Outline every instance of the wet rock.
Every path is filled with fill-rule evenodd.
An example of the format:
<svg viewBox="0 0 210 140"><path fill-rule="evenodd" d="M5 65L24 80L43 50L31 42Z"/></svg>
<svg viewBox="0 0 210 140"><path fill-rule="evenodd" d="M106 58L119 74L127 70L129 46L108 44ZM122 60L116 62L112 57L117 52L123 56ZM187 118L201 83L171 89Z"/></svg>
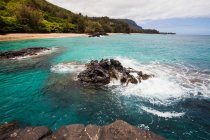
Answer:
<svg viewBox="0 0 210 140"><path fill-rule="evenodd" d="M121 83L124 84L128 85L129 83L136 84L140 83L142 78L144 80L145 80L152 76L151 75L143 74L141 71L139 72L131 68L126 69L126 68L122 66L122 65L118 60L110 59L103 59L99 61L95 60L92 60L90 63L86 64L86 70L83 71L79 73L78 78L78 80L82 85L87 86L102 86L108 84L109 84L112 79L120 80ZM132 73L137 73L138 77L133 76Z"/></svg>
<svg viewBox="0 0 210 140"><path fill-rule="evenodd" d="M110 60L112 67L121 72L123 72L124 69L122 65L118 60L110 59Z"/></svg>
<svg viewBox="0 0 210 140"><path fill-rule="evenodd" d="M13 58L26 56L37 55L37 53L38 53L42 51L49 50L48 48L40 47L35 47L31 48L28 48L16 51L8 51L0 52L0 59L9 59Z"/></svg>
<svg viewBox="0 0 210 140"><path fill-rule="evenodd" d="M93 85L97 86L109 84L110 80L110 77L108 71L101 66L99 64L97 61L91 61L90 64L86 65L87 67L87 69L83 71L80 74L79 72L78 78L81 84L82 83L84 85Z"/></svg>
<svg viewBox="0 0 210 140"><path fill-rule="evenodd" d="M141 71L140 70L137 74L140 76L138 77L142 77L143 76L143 72Z"/></svg>
<svg viewBox="0 0 210 140"><path fill-rule="evenodd" d="M198 94L199 96L204 94L200 93L202 92L198 92L197 96Z"/></svg>
<svg viewBox="0 0 210 140"><path fill-rule="evenodd" d="M104 36L108 36L108 34L104 32L93 32L95 33L91 33L87 34L90 35L87 37L97 37Z"/></svg>
<svg viewBox="0 0 210 140"><path fill-rule="evenodd" d="M137 84L138 82L138 80L133 76L130 77L130 82L133 84Z"/></svg>
<svg viewBox="0 0 210 140"><path fill-rule="evenodd" d="M120 81L122 84L126 83L127 80L126 77L122 77L120 80Z"/></svg>

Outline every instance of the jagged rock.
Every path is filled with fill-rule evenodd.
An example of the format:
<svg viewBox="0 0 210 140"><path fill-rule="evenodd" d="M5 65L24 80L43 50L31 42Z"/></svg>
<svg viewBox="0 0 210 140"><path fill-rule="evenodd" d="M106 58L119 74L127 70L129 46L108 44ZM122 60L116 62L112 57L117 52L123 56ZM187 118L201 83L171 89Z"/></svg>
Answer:
<svg viewBox="0 0 210 140"><path fill-rule="evenodd" d="M78 78L78 80L82 85L87 86L102 86L108 84L109 84L112 79L120 80L122 84L124 84L128 85L129 83L136 84L140 83L142 79L145 80L152 76L151 75L143 74L140 70L140 72L135 70L131 68L125 69L122 65L118 60L110 59L103 59L99 61L95 60L92 60L90 63L86 64L86 70L83 71L79 73ZM137 73L138 75L138 77L134 77L131 73Z"/></svg>
<svg viewBox="0 0 210 140"><path fill-rule="evenodd" d="M93 32L95 33L91 33L87 34L90 35L87 37L97 37L104 36L108 36L108 34L104 32Z"/></svg>
<svg viewBox="0 0 210 140"><path fill-rule="evenodd" d="M0 59L9 59L17 57L29 56L28 55L30 56L33 55L37 55L37 53L38 53L45 50L49 50L48 48L40 47L35 47L31 48L28 48L16 51L8 51L0 52Z"/></svg>
<svg viewBox="0 0 210 140"><path fill-rule="evenodd" d="M150 78L151 76L152 75L144 74L142 76L142 80L146 80Z"/></svg>
<svg viewBox="0 0 210 140"><path fill-rule="evenodd" d="M141 71L140 70L137 74L141 77L143 76L143 72Z"/></svg>
<svg viewBox="0 0 210 140"><path fill-rule="evenodd" d="M130 82L133 84L137 84L138 82L138 81L135 77L131 75L130 78Z"/></svg>

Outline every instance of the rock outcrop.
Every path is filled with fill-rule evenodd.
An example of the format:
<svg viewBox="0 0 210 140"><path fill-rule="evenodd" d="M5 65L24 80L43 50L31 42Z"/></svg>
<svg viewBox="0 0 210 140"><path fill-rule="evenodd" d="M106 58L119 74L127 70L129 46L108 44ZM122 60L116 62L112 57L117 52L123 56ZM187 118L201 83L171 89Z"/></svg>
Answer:
<svg viewBox="0 0 210 140"><path fill-rule="evenodd" d="M153 76L151 75L145 74L144 75L142 71L137 71L131 68L127 68L123 67L121 63L117 60L111 59L102 59L101 61L93 60L90 63L86 64L86 69L83 71L79 73L78 78L79 82L84 86L101 86L109 84L112 79L120 80L122 84L124 84L128 85L129 83L136 84L140 83L142 79L143 80L146 80L151 77ZM135 73L139 76L135 77L133 74L132 76L132 73Z"/></svg>
<svg viewBox="0 0 210 140"><path fill-rule="evenodd" d="M104 36L108 36L108 34L104 32L93 32L95 33L91 33L87 34L90 35L87 37L97 37Z"/></svg>
<svg viewBox="0 0 210 140"><path fill-rule="evenodd" d="M157 135L152 132L137 128L123 121L119 120L111 124L103 126L90 125L86 126L79 124L70 125L64 126L58 129L53 133L52 132L49 128L43 126L39 127L29 127L20 129L16 129L6 133L2 136L1 134L0 139L1 140L164 140L166 139L162 137Z"/></svg>
<svg viewBox="0 0 210 140"><path fill-rule="evenodd" d="M48 48L40 47L35 47L31 48L27 48L16 51L8 51L0 52L0 59L10 59L14 58L19 57L29 56L36 55L41 52L46 50L50 50Z"/></svg>

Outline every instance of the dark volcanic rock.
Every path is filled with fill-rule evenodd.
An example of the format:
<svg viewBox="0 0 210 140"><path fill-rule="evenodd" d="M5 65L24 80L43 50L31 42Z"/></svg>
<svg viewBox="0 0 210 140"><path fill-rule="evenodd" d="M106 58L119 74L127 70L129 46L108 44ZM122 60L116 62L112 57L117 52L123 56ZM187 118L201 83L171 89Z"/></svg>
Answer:
<svg viewBox="0 0 210 140"><path fill-rule="evenodd" d="M90 85L99 86L109 84L110 80L110 77L108 72L109 66L103 62L98 63L98 61L91 61L90 63L86 65L87 67L87 69L82 72L78 75L79 81L84 85Z"/></svg>
<svg viewBox="0 0 210 140"><path fill-rule="evenodd" d="M90 38L91 37L97 37L104 36L108 36L108 34L104 32L93 32L95 33L90 33L88 34Z"/></svg>
<svg viewBox="0 0 210 140"><path fill-rule="evenodd" d="M9 59L17 57L29 56L28 55L30 56L33 55L37 55L37 53L38 53L45 50L49 50L48 48L40 47L36 47L32 48L28 48L16 51L10 51L0 52L0 59Z"/></svg>
<svg viewBox="0 0 210 140"><path fill-rule="evenodd" d="M145 80L146 80L151 77L151 75L145 74L141 71L140 72L135 70L131 68L126 69L126 68L122 66L122 65L118 60L110 59L102 59L101 61L93 60L90 63L86 64L86 70L83 71L79 73L78 77L78 81L84 86L101 86L109 84L112 79L120 80L122 84L124 84L128 85L129 83L136 84L140 83L142 79ZM137 73L138 77L133 76L131 73Z"/></svg>

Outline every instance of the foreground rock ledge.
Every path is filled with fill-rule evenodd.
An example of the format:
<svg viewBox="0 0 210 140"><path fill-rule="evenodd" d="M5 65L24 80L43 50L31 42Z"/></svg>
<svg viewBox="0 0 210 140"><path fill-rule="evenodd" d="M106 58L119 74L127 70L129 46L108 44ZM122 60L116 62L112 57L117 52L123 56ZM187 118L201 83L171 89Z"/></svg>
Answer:
<svg viewBox="0 0 210 140"><path fill-rule="evenodd" d="M121 120L118 120L113 123L108 125L103 126L89 125L85 127L84 125L78 124L64 126L56 130L54 133L47 127L42 126L38 127L16 128L17 127L15 123L7 124L0 126L0 140L164 140L166 139L153 133L149 131L143 130L135 127Z"/></svg>

